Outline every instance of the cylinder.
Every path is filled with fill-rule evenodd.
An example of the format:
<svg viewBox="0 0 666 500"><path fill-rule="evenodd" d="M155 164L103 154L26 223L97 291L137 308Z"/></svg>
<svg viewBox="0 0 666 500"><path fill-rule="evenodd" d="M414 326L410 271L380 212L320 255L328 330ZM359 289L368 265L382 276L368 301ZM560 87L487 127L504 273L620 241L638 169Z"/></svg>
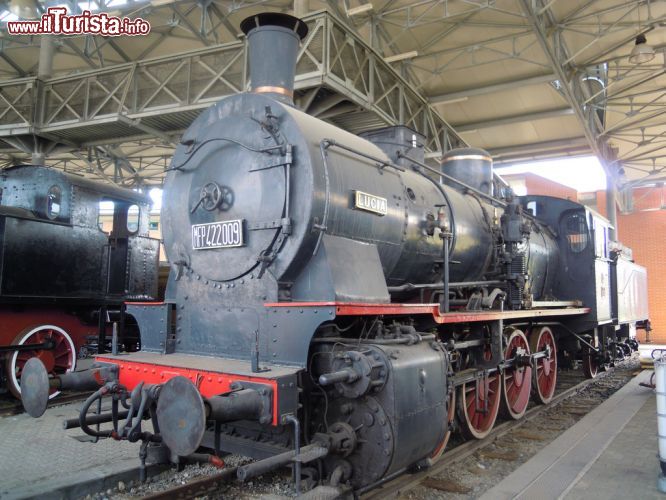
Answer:
<svg viewBox="0 0 666 500"><path fill-rule="evenodd" d="M289 15L277 13L263 13L246 18L241 24L242 31L247 35L248 43L249 69L252 92L269 94L272 98L293 106L293 96L296 61L300 42L307 34L309 28L299 19Z"/></svg>
<svg viewBox="0 0 666 500"><path fill-rule="evenodd" d="M488 152L482 149L474 148L458 148L448 152L443 156L441 164L441 171L448 176L470 187L489 195L493 195L493 179L492 158ZM458 183L444 177L443 183L452 187L458 190L466 189Z"/></svg>
<svg viewBox="0 0 666 500"><path fill-rule="evenodd" d="M223 422L245 419L256 420L260 418L263 408L262 398L259 393L253 389L243 389L224 396L214 396L207 399L205 403L208 407L209 418Z"/></svg>
<svg viewBox="0 0 666 500"><path fill-rule="evenodd" d="M117 380L118 376L118 365L108 364L104 364L95 366L88 370L77 372L69 372L58 376L54 380L58 381L57 387L62 390L69 390L84 391L97 389L106 383L113 380Z"/></svg>

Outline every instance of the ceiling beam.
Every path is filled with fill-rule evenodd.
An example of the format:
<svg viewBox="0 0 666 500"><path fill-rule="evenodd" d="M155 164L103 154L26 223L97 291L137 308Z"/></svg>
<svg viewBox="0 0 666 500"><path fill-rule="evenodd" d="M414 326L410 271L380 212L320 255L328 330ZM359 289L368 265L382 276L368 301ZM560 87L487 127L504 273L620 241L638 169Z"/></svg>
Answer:
<svg viewBox="0 0 666 500"><path fill-rule="evenodd" d="M23 77L26 76L26 72L11 58L1 49L0 50L0 58L4 60L7 64L15 70L19 77Z"/></svg>
<svg viewBox="0 0 666 500"><path fill-rule="evenodd" d="M462 124L452 124L453 128L460 133L468 132L480 129L485 129L494 127L539 120L544 119L565 116L574 114L573 110L568 107L561 108L514 115L478 122L474 122Z"/></svg>
<svg viewBox="0 0 666 500"><path fill-rule="evenodd" d="M548 83L558 78L552 73L537 75L521 79L502 82L484 86L469 88L464 90L434 95L429 97L429 101L433 104L440 104L449 101L462 99L475 96L485 95L506 90L513 90L518 87Z"/></svg>
<svg viewBox="0 0 666 500"><path fill-rule="evenodd" d="M613 153L607 142L598 138L603 129L595 109L589 107L585 109L582 103L586 97L585 85L581 85L581 76L570 62L570 53L552 15L548 6L544 4L544 0L520 0L520 4L527 19L531 25L538 41L554 72L561 85L562 93L569 105L573 110L583 130L589 146L599 159L606 172L615 177L610 165L614 159Z"/></svg>
<svg viewBox="0 0 666 500"><path fill-rule="evenodd" d="M572 148L577 148L581 146L587 146L589 148L585 137L576 137L572 138L524 144L514 145L495 148L488 148L489 153L494 157L499 157L514 156L520 154L530 153L534 155L568 147Z"/></svg>

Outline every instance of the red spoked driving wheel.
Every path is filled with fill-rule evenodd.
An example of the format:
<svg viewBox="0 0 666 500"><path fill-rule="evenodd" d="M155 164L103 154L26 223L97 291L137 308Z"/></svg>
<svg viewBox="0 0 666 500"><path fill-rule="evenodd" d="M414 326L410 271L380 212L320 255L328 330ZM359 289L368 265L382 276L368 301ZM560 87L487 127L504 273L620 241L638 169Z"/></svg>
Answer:
<svg viewBox="0 0 666 500"><path fill-rule="evenodd" d="M10 354L6 364L8 387L14 396L20 399L20 379L23 367L30 358L36 357L41 360L49 374L54 375L73 371L76 366L76 352L74 343L70 335L63 329L54 325L41 325L36 327L27 329L15 338L13 345L40 344L51 340L54 344L54 349L49 349L20 351ZM60 391L52 390L48 398L54 398Z"/></svg>
<svg viewBox="0 0 666 500"><path fill-rule="evenodd" d="M548 326L534 328L530 334L529 341L531 352L534 353L546 351L548 355L535 360L535 365L533 385L533 396L536 402L546 404L552 400L555 390L557 379L557 355L555 338L552 331Z"/></svg>
<svg viewBox="0 0 666 500"><path fill-rule="evenodd" d="M501 395L501 376L497 371L481 379L463 384L458 390L457 413L460 421L462 434L467 438L482 439L490 433L496 420L499 410Z"/></svg>
<svg viewBox="0 0 666 500"><path fill-rule="evenodd" d="M436 459L440 457L444 452L450 438L452 431L452 427L455 417L456 395L456 391L455 387L450 395L449 394L448 405L447 418L445 423L446 427L446 431L442 440L438 445L430 456L431 459Z"/></svg>
<svg viewBox="0 0 666 500"><path fill-rule="evenodd" d="M505 359L513 359L517 361L517 364L505 370L503 374L501 411L503 416L514 419L520 419L525 413L530 399L532 380L532 367L525 364L520 364L520 358L530 355L530 349L527 339L521 330L514 330L510 335L507 341L507 345L505 351Z"/></svg>

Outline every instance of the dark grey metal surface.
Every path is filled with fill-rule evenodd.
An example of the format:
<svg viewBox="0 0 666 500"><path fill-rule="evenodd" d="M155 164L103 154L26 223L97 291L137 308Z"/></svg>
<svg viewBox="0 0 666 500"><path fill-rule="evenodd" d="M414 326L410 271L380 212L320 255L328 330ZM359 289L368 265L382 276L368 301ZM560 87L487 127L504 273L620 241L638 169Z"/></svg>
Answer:
<svg viewBox="0 0 666 500"><path fill-rule="evenodd" d="M340 351L335 356L324 354L336 350L333 344L322 344L313 371L315 375L335 369L340 360L337 356L371 359L386 371L375 373L365 372L356 384L381 373L386 377L385 383L376 384L372 390L359 394L352 390L355 384L349 385L343 390L336 386L328 387L328 400L326 409L314 404L312 418L316 424L321 419L328 421L328 429L335 421L349 424L356 432L357 441L364 443L345 458L353 468L351 483L356 488L374 482L387 475L404 469L433 452L447 431L447 379L448 363L446 353L430 342L424 341L414 345L375 345L369 340L358 353ZM331 456L326 463L329 472L340 458ZM351 338L347 348L357 347Z"/></svg>
<svg viewBox="0 0 666 500"><path fill-rule="evenodd" d="M432 282L437 260L442 258L438 231L427 235L428 215L432 216L436 205L447 204L456 232L451 259L462 262L466 269L453 267L453 280L462 281L480 278L487 263L487 250L492 241L489 234L492 212L484 216L480 201L448 188L443 188L419 173L380 166L375 162L336 147L322 148L322 141L327 139L389 162L388 158L379 148L360 138L261 95L241 94L221 101L200 116L185 133L183 142L195 141L192 146L178 146L171 168L183 167L169 173L165 186L164 225L165 247L171 262L182 262L207 279L225 282L259 272L258 257L278 238L279 228L259 230L246 229L246 244L242 247L195 251L191 249L189 231L193 224L242 219L249 225L279 220L288 208L291 218L291 233L284 240L276 258L269 266L271 273L280 281L293 281L315 250L320 232L377 245L387 283L397 285L409 278L412 282ZM201 188L210 182L228 187L234 194L234 202L228 210L206 211L200 208L190 213L200 197ZM387 214L382 216L354 208L353 194L356 190L387 199ZM286 174L283 165L287 158L277 153L255 151L276 146L277 141L293 146L293 164L290 168L290 201L285 206ZM275 140L262 129L261 122L280 127ZM266 115L267 106L275 119L269 120ZM222 258L227 265L215 265ZM444 189L448 195L450 207L443 193ZM245 149L232 141L244 143Z"/></svg>
<svg viewBox="0 0 666 500"><path fill-rule="evenodd" d="M151 300L157 298L157 283L158 241L149 237L149 200L143 195L119 188L96 183L49 168L34 166L22 166L3 170L0 174L0 239L3 243L0 253L0 302L21 302L45 300L84 301L89 305L104 302L120 303L127 299ZM113 201L115 205L113 231L110 236L101 231L98 225L101 200ZM127 211L131 205L137 205L140 211L137 231L132 233L127 230ZM55 202L49 195L55 189L59 194Z"/></svg>
<svg viewBox="0 0 666 500"><path fill-rule="evenodd" d="M202 397L197 388L190 380L181 376L176 376L164 384L161 389L157 405L157 419L164 444L175 454L182 456L186 456L196 451L202 440L205 430L206 415Z"/></svg>
<svg viewBox="0 0 666 500"><path fill-rule="evenodd" d="M341 237L325 235L317 253L309 262L291 287L291 299L295 301L385 302L389 302L390 298L376 246Z"/></svg>
<svg viewBox="0 0 666 500"><path fill-rule="evenodd" d="M42 416L46 409L49 397L49 384L48 375L43 363L37 358L29 358L23 368L20 381L21 387L21 397L24 408L29 415L35 418Z"/></svg>

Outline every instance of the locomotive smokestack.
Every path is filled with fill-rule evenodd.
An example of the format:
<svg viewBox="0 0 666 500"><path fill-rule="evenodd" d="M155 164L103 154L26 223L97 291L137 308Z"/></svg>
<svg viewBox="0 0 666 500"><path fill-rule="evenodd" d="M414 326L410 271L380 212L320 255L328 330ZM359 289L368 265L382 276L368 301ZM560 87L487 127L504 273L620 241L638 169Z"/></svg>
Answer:
<svg viewBox="0 0 666 500"><path fill-rule="evenodd" d="M247 18L241 22L241 28L248 38L251 91L255 93L264 93L280 101L293 106L293 96L296 62L300 41L308 34L308 27L299 19L289 15L278 13L262 13Z"/></svg>

